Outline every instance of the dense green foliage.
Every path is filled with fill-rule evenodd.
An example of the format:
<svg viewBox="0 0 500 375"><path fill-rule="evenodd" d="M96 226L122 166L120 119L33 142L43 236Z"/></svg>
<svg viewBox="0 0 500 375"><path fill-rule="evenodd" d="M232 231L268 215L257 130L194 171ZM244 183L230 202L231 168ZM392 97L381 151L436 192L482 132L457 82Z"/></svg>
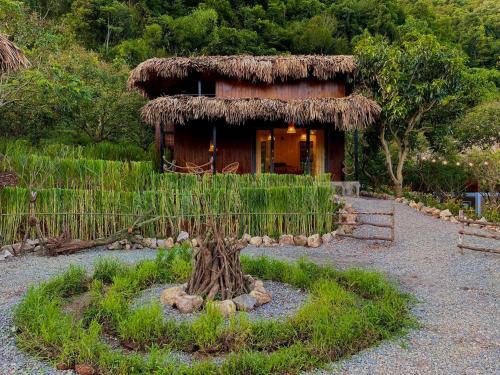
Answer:
<svg viewBox="0 0 500 375"><path fill-rule="evenodd" d="M500 53L499 6L495 0L443 1L421 0L416 2L401 0L290 0L250 1L243 0L203 1L179 0L132 2L113 0L48 1L44 0L1 0L0 32L7 33L26 51L33 65L31 69L0 82L0 130L9 136L26 137L35 142L43 138L56 138L66 142L82 144L93 142L127 140L146 148L151 138L151 130L138 122L138 109L143 101L136 95L125 91L125 81L129 68L150 57L183 54L226 54L249 53L255 54L306 53L351 54L362 34L382 35L392 42L413 31L423 35L433 34L438 42L463 51L468 66L482 69L482 74L487 75L485 68L494 70ZM500 78L490 77L496 85Z"/></svg>
<svg viewBox="0 0 500 375"><path fill-rule="evenodd" d="M244 312L225 320L208 302L200 316L192 322L178 322L173 319L165 319L158 303L132 308L131 301L140 291L159 283L184 281L189 275L173 275L174 265L182 262L189 265L191 254L186 248L176 248L166 253L160 252L155 260L146 260L134 265L125 265L114 259L102 259L97 263L92 278L87 278L83 270L73 267L66 273L36 287L31 288L15 312L18 342L21 347L56 364L64 364L70 367L79 364L90 365L101 373L127 374L132 373L181 374L295 374L354 353L379 341L400 333L413 322L409 315L409 298L401 293L378 273L355 270L340 271L327 267L321 267L306 261L291 263L265 258L242 258L243 271L264 279L288 283L309 292L309 299L294 316L278 320L250 320ZM150 352L150 356L114 350L100 338L104 335L115 336L128 346ZM85 292L90 298L90 304L76 316L62 308ZM172 351L180 351L210 356L206 360L194 360L189 364L182 363L172 355ZM223 355L220 365L211 360L210 355Z"/></svg>

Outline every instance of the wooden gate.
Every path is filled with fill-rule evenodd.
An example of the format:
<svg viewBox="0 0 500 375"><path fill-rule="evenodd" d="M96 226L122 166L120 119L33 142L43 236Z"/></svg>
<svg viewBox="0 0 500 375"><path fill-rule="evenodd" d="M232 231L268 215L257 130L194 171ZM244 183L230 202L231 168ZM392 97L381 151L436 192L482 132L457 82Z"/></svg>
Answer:
<svg viewBox="0 0 500 375"><path fill-rule="evenodd" d="M354 212L357 216L357 221L352 223L348 222L341 221L343 213L339 214L339 221L334 224L341 225L352 226L355 228L361 226L369 226L381 228L390 228L390 236L376 235L369 236L365 236L353 234L346 234L348 233L341 234L337 233L337 236L341 237L345 237L357 239L362 240L373 240L386 241L394 243L395 239L395 210L393 204L391 211L385 212L360 212L356 211ZM376 217L380 216L388 218L390 220L386 223L378 223L368 220L369 221L360 219L360 215L365 218Z"/></svg>
<svg viewBox="0 0 500 375"><path fill-rule="evenodd" d="M461 209L459 212L459 218L460 226L458 238L458 242L457 246L462 254L464 249L483 252L493 253L500 254L500 248L491 248L478 246L464 243L464 238L465 236L497 240L500 240L500 235L492 233L481 233L469 231L465 231L465 224L469 224L483 226L500 227L500 223L494 223L481 221L467 220L464 217L463 211Z"/></svg>

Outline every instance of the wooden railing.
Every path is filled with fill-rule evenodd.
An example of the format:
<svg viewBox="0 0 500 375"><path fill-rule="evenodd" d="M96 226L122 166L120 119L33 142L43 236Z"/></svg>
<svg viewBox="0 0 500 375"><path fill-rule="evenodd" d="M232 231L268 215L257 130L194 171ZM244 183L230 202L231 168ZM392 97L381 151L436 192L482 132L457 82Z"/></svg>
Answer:
<svg viewBox="0 0 500 375"><path fill-rule="evenodd" d="M341 237L345 237L357 239L362 240L371 240L388 241L394 244L395 238L395 212L393 205L391 211L387 212L355 212L359 219L359 216L366 216L370 217L383 216L389 218L389 223L376 223L371 221L359 220L352 223L346 222L342 222L341 218L343 213L339 213L340 217L340 220L334 224L343 226L343 225L356 227L361 226L370 226L382 228L390 228L390 236L375 235L369 236L364 236L353 234L346 234L348 233L341 234L337 233L337 236Z"/></svg>
<svg viewBox="0 0 500 375"><path fill-rule="evenodd" d="M465 224L470 224L474 225L496 227L500 227L499 223L486 222L482 221L468 220L464 218L464 214L461 209L459 212L459 221L460 225L458 238L458 242L457 246L462 254L464 249L483 252L500 254L500 248L492 248L484 247L468 244L464 244L464 237L466 236L482 238L497 240L500 240L500 235L492 233L482 233L470 231L465 231Z"/></svg>

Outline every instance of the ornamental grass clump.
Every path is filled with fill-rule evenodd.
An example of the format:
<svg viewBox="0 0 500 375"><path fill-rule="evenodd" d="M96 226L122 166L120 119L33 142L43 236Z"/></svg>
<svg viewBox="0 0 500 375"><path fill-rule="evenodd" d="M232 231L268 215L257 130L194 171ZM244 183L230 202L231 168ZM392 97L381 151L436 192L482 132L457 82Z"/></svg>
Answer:
<svg viewBox="0 0 500 375"><path fill-rule="evenodd" d="M327 363L355 353L384 339L402 334L412 323L409 308L411 299L377 273L358 270L342 271L313 264L305 260L293 264L267 258L242 258L243 271L278 282L286 281L293 286L303 288L310 296L295 314L285 318L273 320L249 319L246 313L238 313L227 319L209 303L193 321L178 321L172 318L166 318L158 302L133 307L134 299L142 290L174 278L171 274L174 257L161 255L157 259L129 266L117 265L115 260L101 261L93 281L86 277L75 277L75 270L37 287L30 289L15 311L18 342L23 349L57 365L65 364L69 369L79 364L89 366L98 373L209 374L295 374L323 366ZM76 298L81 298L86 292L91 294L91 302L84 312L83 320L77 319L64 307ZM58 284L62 280L80 280L82 287L66 289L45 286ZM116 350L107 343L110 336L115 337L125 350ZM184 352L191 360L184 363L171 350ZM178 257L182 258L184 249L175 248ZM107 287L101 279L112 280ZM216 363L213 356L220 358Z"/></svg>

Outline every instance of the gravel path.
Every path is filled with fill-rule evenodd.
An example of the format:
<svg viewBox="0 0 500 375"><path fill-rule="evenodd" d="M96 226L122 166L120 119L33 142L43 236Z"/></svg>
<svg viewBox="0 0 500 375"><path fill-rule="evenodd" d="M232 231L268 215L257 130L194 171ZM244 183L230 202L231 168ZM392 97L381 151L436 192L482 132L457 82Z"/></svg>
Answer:
<svg viewBox="0 0 500 375"><path fill-rule="evenodd" d="M335 242L317 249L276 247L271 249L257 248L246 248L246 254L265 254L287 259L297 259L304 255L318 264L333 264L341 268L360 267L381 271L397 282L403 289L412 293L420 302L414 307L414 313L422 326L402 339L384 343L331 366L327 370L312 372L317 374L500 374L500 259L499 255L465 251L462 256L456 249L458 226L420 213L402 204L395 203L396 213L396 242L391 248L382 243L371 243L350 239ZM352 205L360 211L374 211L389 210L394 202L357 198L350 198ZM383 233L384 228L363 227L355 233L366 234L373 232ZM490 240L489 245L494 247L495 243ZM476 244L484 242L477 239Z"/></svg>
<svg viewBox="0 0 500 375"><path fill-rule="evenodd" d="M382 243L370 243L347 239L314 249L294 247L248 248L243 253L255 255L263 254L291 260L298 259L305 255L311 260L320 264L330 264L343 268L354 266L379 270L395 280L405 290L416 296L420 303L415 306L414 311L422 326L402 339L384 343L331 366L326 370L310 373L318 374L500 374L500 320L499 307L500 285L500 256L467 251L462 255L456 250L457 226L422 214L396 202L396 243L389 247ZM12 322L12 309L21 299L29 284L35 284L65 270L71 264L81 264L90 268L99 257L111 254L100 249L79 254L50 258L28 256L0 263L0 375L15 374L64 374L24 354L17 349L11 332ZM388 209L393 203L389 201L361 199L350 199L356 209L373 211ZM130 263L145 258L154 258L156 251L150 250L113 252L113 254ZM358 234L384 230L366 227L359 230Z"/></svg>
<svg viewBox="0 0 500 375"><path fill-rule="evenodd" d="M292 315L304 304L307 299L308 293L283 283L270 281L264 281L264 288L268 291L272 293L272 300L266 304L246 313L250 320L265 319L280 319ZM163 285L157 285L144 291L132 302L132 307L159 302L162 291L167 288L175 285L173 284L165 284ZM189 321L194 319L199 316L202 312L197 312L190 314L181 314L178 309L163 304L163 312L166 319L173 318L179 321Z"/></svg>

